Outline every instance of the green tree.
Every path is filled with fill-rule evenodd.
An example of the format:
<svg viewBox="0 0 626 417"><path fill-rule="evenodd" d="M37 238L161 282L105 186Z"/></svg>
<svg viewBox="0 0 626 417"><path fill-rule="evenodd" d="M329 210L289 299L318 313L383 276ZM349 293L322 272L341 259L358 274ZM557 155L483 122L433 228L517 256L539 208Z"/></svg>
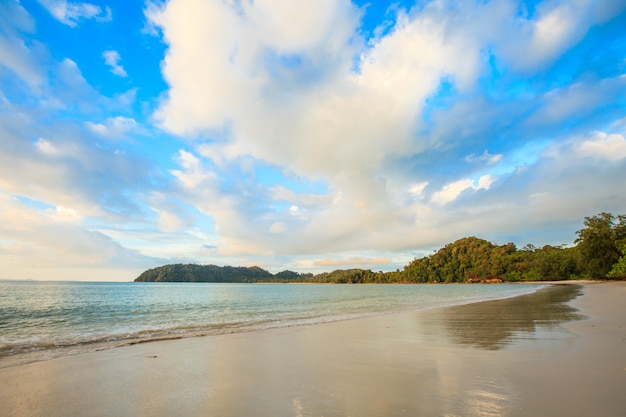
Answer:
<svg viewBox="0 0 626 417"><path fill-rule="evenodd" d="M582 263L582 267L590 278L605 278L613 266L620 258L622 246L626 240L626 215L622 215L614 216L609 213L602 212L598 215L591 217L585 217L584 223L585 227L577 232L578 237L576 241Z"/></svg>
<svg viewBox="0 0 626 417"><path fill-rule="evenodd" d="M532 268L530 272L530 277L536 277L536 280L546 280L551 281L568 279L577 273L576 263L572 249L564 249L560 247L545 245L542 249L538 250L533 253Z"/></svg>
<svg viewBox="0 0 626 417"><path fill-rule="evenodd" d="M615 278L626 279L626 246L625 244L622 250L622 255L618 262L614 264L611 270L607 276L611 278Z"/></svg>

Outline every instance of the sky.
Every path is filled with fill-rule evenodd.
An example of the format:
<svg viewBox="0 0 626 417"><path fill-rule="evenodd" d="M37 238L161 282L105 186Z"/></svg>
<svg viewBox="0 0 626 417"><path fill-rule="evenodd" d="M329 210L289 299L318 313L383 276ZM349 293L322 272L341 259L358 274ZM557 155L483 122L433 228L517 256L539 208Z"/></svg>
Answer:
<svg viewBox="0 0 626 417"><path fill-rule="evenodd" d="M260 267L275 273L286 269L314 273L351 268L391 271L462 237L476 236L498 244L572 245L586 215L626 214L626 0L466 0L367 1L327 0L190 0L140 1L0 0L0 279L131 281L144 270L173 262Z"/></svg>

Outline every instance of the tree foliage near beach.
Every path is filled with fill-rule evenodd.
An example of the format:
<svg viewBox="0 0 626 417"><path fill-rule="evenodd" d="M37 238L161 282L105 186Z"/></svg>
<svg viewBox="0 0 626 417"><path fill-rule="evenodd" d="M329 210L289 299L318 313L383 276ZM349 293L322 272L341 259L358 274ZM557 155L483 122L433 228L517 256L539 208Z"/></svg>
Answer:
<svg viewBox="0 0 626 417"><path fill-rule="evenodd" d="M584 223L586 227L577 232L578 238L576 241L584 267L586 274L591 278L604 278L611 270L614 264L618 262L623 248L626 242L626 215L613 216L612 214L603 212L596 216L590 217L586 217Z"/></svg>
<svg viewBox="0 0 626 417"><path fill-rule="evenodd" d="M482 239L474 237L461 239L444 247L431 256L414 260L404 270L407 282L488 282L511 281L542 281L563 280L576 277L578 271L575 250L547 245L540 249L528 245L519 251L512 242L499 246Z"/></svg>
<svg viewBox="0 0 626 417"><path fill-rule="evenodd" d="M626 279L626 246L625 244L622 250L622 255L618 262L613 265L611 271L606 275L610 278L622 279Z"/></svg>
<svg viewBox="0 0 626 417"><path fill-rule="evenodd" d="M336 270L315 275L309 273L305 274L287 270L274 274L259 267L242 267L184 264L166 265L145 271L134 281L145 282L284 282L319 283L422 283L551 281L585 278L599 279L606 278L626 278L626 215L614 216L608 213L602 213L584 219L584 228L577 232L576 246L568 248L548 245L538 248L529 243L520 250L512 243L498 245L476 237L466 237L444 246L432 255L414 260L401 271L389 272L375 272L363 269Z"/></svg>

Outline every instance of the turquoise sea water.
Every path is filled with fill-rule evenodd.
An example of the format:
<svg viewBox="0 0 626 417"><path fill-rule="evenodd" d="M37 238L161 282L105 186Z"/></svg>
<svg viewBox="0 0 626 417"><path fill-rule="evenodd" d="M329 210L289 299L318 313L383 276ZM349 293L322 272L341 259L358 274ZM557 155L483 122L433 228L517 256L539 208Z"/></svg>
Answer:
<svg viewBox="0 0 626 417"><path fill-rule="evenodd" d="M145 341L177 337L187 337L320 323L404 311L419 310L510 297L533 292L542 286L534 285L460 285L332 285L184 283L96 283L74 282L20 282L0 281L0 367L13 365L18 357L28 357L27 361L42 360L57 356Z"/></svg>

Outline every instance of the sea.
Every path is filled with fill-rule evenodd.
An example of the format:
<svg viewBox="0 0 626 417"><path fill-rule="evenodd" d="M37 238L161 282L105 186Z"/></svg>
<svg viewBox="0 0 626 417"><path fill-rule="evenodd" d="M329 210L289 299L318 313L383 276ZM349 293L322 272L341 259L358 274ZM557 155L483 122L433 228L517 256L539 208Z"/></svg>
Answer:
<svg viewBox="0 0 626 417"><path fill-rule="evenodd" d="M262 330L273 328L308 325L409 311L415 311L511 297L536 292L543 285L529 284L363 284L359 285L301 284L175 283L149 283L0 281L0 368L74 354L157 340Z"/></svg>

